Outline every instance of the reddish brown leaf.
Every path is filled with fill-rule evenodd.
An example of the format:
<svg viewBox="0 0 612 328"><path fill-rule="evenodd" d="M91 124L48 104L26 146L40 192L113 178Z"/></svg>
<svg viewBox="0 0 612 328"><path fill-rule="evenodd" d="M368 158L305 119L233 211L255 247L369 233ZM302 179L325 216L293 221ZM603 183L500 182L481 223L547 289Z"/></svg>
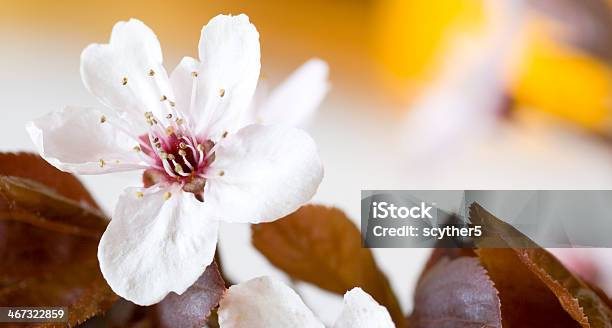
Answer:
<svg viewBox="0 0 612 328"><path fill-rule="evenodd" d="M612 309L612 298L609 297L604 290L603 290L599 287L592 284L587 281L584 282L589 286L590 290L591 289L598 295L600 299L606 303L608 307Z"/></svg>
<svg viewBox="0 0 612 328"><path fill-rule="evenodd" d="M435 248L432 252L421 274L420 278L422 279L425 274L441 260L444 259L452 260L461 257L475 257L476 255L474 249L468 248Z"/></svg>
<svg viewBox="0 0 612 328"><path fill-rule="evenodd" d="M149 307L141 306L135 304L120 297L112 306L110 309L103 314L95 316L78 327L85 328L97 328L101 327L114 328L154 328L154 313L152 310L153 306Z"/></svg>
<svg viewBox="0 0 612 328"><path fill-rule="evenodd" d="M34 225L43 225L45 229L76 234L80 234L98 238L105 229L108 222L100 211L94 208L86 207L75 201L58 194L46 186L32 180L15 177L0 176L0 194L4 201L0 205L2 211L10 210L12 214L11 219Z"/></svg>
<svg viewBox="0 0 612 328"><path fill-rule="evenodd" d="M479 249L477 252L484 267L493 281L501 299L503 324L504 327L576 327L577 323L560 305L558 299L542 281L522 263L512 249Z"/></svg>
<svg viewBox="0 0 612 328"><path fill-rule="evenodd" d="M83 199L72 195L72 200L57 193L53 189L34 181L16 177L0 176L0 257L2 261L0 268L0 306L64 306L68 308L70 325L75 325L108 308L116 298L104 280L99 270L96 253L99 237L104 230L107 221L100 213L89 205L85 207L74 199Z"/></svg>
<svg viewBox="0 0 612 328"><path fill-rule="evenodd" d="M408 322L410 328L462 328L501 327L501 321L500 300L494 287L485 270L480 264L477 258L469 257L459 257L453 260L445 258L441 259L421 278L415 292L415 309Z"/></svg>
<svg viewBox="0 0 612 328"><path fill-rule="evenodd" d="M567 314L559 304L554 294L516 258L514 251L507 249L482 249L478 251L483 257L479 260L484 261L487 272L494 283L494 287L498 290L502 308L502 318L504 327L576 327L576 322ZM419 280L419 286L432 269L442 261L456 259L462 256L477 256L473 249L436 249L432 254ZM419 300L415 298L415 309L422 307ZM447 285L446 289L452 289L456 287Z"/></svg>
<svg viewBox="0 0 612 328"><path fill-rule="evenodd" d="M217 307L220 300L225 291L225 283L221 276L216 263L214 262L208 266L200 278L188 289L183 294L179 295L172 293L165 297L164 300L155 306L157 314L157 322L159 327L175 327L179 328L196 327L203 327L206 323L213 309Z"/></svg>
<svg viewBox="0 0 612 328"><path fill-rule="evenodd" d="M612 313L607 300L602 300L596 291L592 290L586 283L566 269L555 257L543 249L510 225L498 219L477 204L473 204L470 209L470 218L472 222L483 226L485 239L475 242L479 248L488 245L505 245L509 248L500 249L480 248L477 253L500 293L504 326L532 326L565 327L575 325L577 321L582 327L612 327Z"/></svg>
<svg viewBox="0 0 612 328"><path fill-rule="evenodd" d="M432 268L440 260L444 258L451 260L461 257L466 256L471 257L475 257L476 255L473 248L462 248L450 247L460 245L454 242L450 243L445 240L439 240L434 246L434 248L420 276L422 278L428 270ZM454 214L448 213L444 223L449 224L464 225L464 221L465 220Z"/></svg>
<svg viewBox="0 0 612 328"><path fill-rule="evenodd" d="M122 299L115 303L111 309L102 316L98 316L91 322L96 324L91 327L163 327L216 327L216 308L226 289L216 263L213 262L196 282L181 295L172 292L158 304L145 307L136 305Z"/></svg>
<svg viewBox="0 0 612 328"><path fill-rule="evenodd" d="M95 259L79 260L58 270L51 271L39 277L22 280L14 284L0 288L0 306L24 306L31 307L62 306L68 308L68 323L72 326L83 322L89 318L109 308L115 301L117 297L106 284L98 268L98 263ZM66 326L55 324L37 324L42 327ZM23 325L15 324L15 327L23 327ZM42 266L40 271L44 271Z"/></svg>
<svg viewBox="0 0 612 328"><path fill-rule="evenodd" d="M398 326L402 325L404 320L399 304L385 276L377 266L370 250L361 246L361 236L357 227L339 209L311 205L303 207L291 215L276 221L252 226L252 243L273 264L287 273L293 278L311 283L334 293L343 294L354 287L359 286L388 309L392 317Z"/></svg>
<svg viewBox="0 0 612 328"><path fill-rule="evenodd" d="M11 263L0 268L0 287L28 278L39 276L50 270L61 268L72 263L96 254L97 243L106 226L107 222L96 210L85 208L73 201L54 193L49 189L33 181L21 178L0 176L0 255L4 263Z"/></svg>
<svg viewBox="0 0 612 328"><path fill-rule="evenodd" d="M39 182L50 188L59 194L80 203L84 203L95 208L99 207L86 189L75 176L58 170L36 154L20 152L21 153L0 153L0 175L25 178Z"/></svg>

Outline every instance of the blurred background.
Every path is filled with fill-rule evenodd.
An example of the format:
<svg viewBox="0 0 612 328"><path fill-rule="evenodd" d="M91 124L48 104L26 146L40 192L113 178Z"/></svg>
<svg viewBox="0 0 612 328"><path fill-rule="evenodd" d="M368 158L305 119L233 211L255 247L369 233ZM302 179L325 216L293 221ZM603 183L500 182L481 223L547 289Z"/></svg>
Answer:
<svg viewBox="0 0 612 328"><path fill-rule="evenodd" d="M67 105L101 107L82 85L79 72L79 52L90 43L107 43L113 23L133 17L142 20L156 32L163 47L166 70L171 71L183 56L197 57L197 44L202 26L218 13L247 13L260 32L262 52L262 78L273 87L311 56L329 62L331 90L312 123L307 128L317 143L326 168L325 178L313 202L337 206L359 222L360 189L611 189L612 185L612 1L606 0L448 0L426 1L409 0L209 1L1 1L0 19L0 109L2 113L0 141L1 151L35 150L23 128L26 121ZM222 225L220 248L228 276L237 282L261 275L284 277L250 246L248 225ZM405 311L411 309L413 287L430 250L408 249L375 249L376 260L390 278ZM97 199L110 214L118 194L125 186L141 184L139 174L81 177ZM326 322L332 322L340 310L341 298L308 285L297 285L306 302Z"/></svg>

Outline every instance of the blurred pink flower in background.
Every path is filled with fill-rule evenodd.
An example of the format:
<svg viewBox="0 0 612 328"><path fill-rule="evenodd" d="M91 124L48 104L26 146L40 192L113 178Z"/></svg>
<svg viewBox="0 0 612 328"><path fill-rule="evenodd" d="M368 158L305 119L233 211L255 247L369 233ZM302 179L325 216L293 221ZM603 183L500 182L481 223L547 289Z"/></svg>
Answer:
<svg viewBox="0 0 612 328"><path fill-rule="evenodd" d="M590 283L603 289L608 295L612 295L612 249L596 248L554 248L548 250L552 253L565 265L571 270Z"/></svg>

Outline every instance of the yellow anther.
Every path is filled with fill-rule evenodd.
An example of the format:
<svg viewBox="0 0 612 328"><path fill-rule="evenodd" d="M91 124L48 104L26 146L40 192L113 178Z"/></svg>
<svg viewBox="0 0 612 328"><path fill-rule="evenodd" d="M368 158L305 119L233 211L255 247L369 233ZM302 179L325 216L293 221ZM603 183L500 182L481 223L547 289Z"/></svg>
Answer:
<svg viewBox="0 0 612 328"><path fill-rule="evenodd" d="M174 160L175 158L176 157L172 154L167 154L167 159L170 160Z"/></svg>
<svg viewBox="0 0 612 328"><path fill-rule="evenodd" d="M150 69L148 73L149 76L154 76L155 75L155 71L152 69Z"/></svg>
<svg viewBox="0 0 612 328"><path fill-rule="evenodd" d="M202 144L198 144L197 147L198 150L200 151L204 151L204 146Z"/></svg>
<svg viewBox="0 0 612 328"><path fill-rule="evenodd" d="M219 172L219 176L224 176L225 172L222 170L220 171Z"/></svg>
<svg viewBox="0 0 612 328"><path fill-rule="evenodd" d="M187 147L187 146L184 142L180 142L179 144L179 148L182 149L186 149Z"/></svg>
<svg viewBox="0 0 612 328"><path fill-rule="evenodd" d="M180 156L186 156L186 154L187 154L185 150L181 149L180 148L178 152Z"/></svg>
<svg viewBox="0 0 612 328"><path fill-rule="evenodd" d="M169 136L173 134L174 132L174 127L170 126L169 125L166 129L167 136L168 134Z"/></svg>
<svg viewBox="0 0 612 328"><path fill-rule="evenodd" d="M153 115L153 113L149 111L144 113L145 118L151 118Z"/></svg>
<svg viewBox="0 0 612 328"><path fill-rule="evenodd" d="M137 192L136 193L136 198L140 199L144 197L144 193L139 191Z"/></svg>
<svg viewBox="0 0 612 328"><path fill-rule="evenodd" d="M177 118L176 121L176 122L178 125L182 125L184 122L185 121L181 118Z"/></svg>
<svg viewBox="0 0 612 328"><path fill-rule="evenodd" d="M198 72L192 71L194 72L191 72L192 77L197 77L198 76Z"/></svg>
<svg viewBox="0 0 612 328"><path fill-rule="evenodd" d="M173 107L175 106L175 102L173 101L169 101L170 106Z"/></svg>
<svg viewBox="0 0 612 328"><path fill-rule="evenodd" d="M220 97L224 97L225 93L225 88L224 90L223 88L219 90L219 93Z"/></svg>
<svg viewBox="0 0 612 328"><path fill-rule="evenodd" d="M106 162L102 159L99 159L99 165L102 169L104 167L105 163Z"/></svg>
<svg viewBox="0 0 612 328"><path fill-rule="evenodd" d="M183 168L179 165L181 164L176 163L178 164L175 164L174 168L177 173L183 173Z"/></svg>
<svg viewBox="0 0 612 328"><path fill-rule="evenodd" d="M123 86L127 85L128 81L128 78L127 77L123 77L122 80L122 85L125 85Z"/></svg>
<svg viewBox="0 0 612 328"><path fill-rule="evenodd" d="M141 147L139 146L141 145L137 145L132 148L137 152L138 152L142 151Z"/></svg>
<svg viewBox="0 0 612 328"><path fill-rule="evenodd" d="M160 101L164 101L168 99L167 98L165 95L162 95L160 99Z"/></svg>
<svg viewBox="0 0 612 328"><path fill-rule="evenodd" d="M103 114L100 118L100 123L105 123L107 120L106 116L104 115Z"/></svg>
<svg viewBox="0 0 612 328"><path fill-rule="evenodd" d="M162 151L159 153L160 158L165 159L169 158L168 157L168 154Z"/></svg>
<svg viewBox="0 0 612 328"><path fill-rule="evenodd" d="M167 200L171 198L171 193L169 192L165 192L163 195L164 200Z"/></svg>

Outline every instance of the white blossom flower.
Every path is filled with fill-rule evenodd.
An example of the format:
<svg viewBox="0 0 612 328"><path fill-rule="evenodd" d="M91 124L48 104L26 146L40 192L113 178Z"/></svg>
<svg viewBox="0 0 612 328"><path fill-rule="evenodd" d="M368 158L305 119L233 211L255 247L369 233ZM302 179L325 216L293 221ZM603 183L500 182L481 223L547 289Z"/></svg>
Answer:
<svg viewBox="0 0 612 328"><path fill-rule="evenodd" d="M114 292L136 304L147 305L160 301L170 292L182 293L202 274L206 266L212 262L216 246L219 220L234 222L266 222L288 215L313 196L322 178L323 170L314 142L305 132L289 126L257 125L240 126L242 112L249 106L259 77L260 65L259 34L246 15L232 16L220 15L215 17L202 29L199 47L199 60L184 58L169 78L162 64L162 54L158 40L152 30L136 19L114 25L109 44L93 44L84 49L81 56L81 74L85 85L100 101L111 109L108 114L85 108L69 108L28 123L27 129L42 157L61 170L79 174L94 174L143 169L144 188L127 188L120 196L111 220L100 242L98 256L102 273Z"/></svg>
<svg viewBox="0 0 612 328"><path fill-rule="evenodd" d="M260 277L230 287L220 302L218 313L220 328L280 328L284 327L303 328L323 328L324 326L304 303L296 292L282 282L266 277ZM358 287L347 292L344 296L344 307L332 327L337 328L390 328L395 327L386 308L380 305L368 294Z"/></svg>

